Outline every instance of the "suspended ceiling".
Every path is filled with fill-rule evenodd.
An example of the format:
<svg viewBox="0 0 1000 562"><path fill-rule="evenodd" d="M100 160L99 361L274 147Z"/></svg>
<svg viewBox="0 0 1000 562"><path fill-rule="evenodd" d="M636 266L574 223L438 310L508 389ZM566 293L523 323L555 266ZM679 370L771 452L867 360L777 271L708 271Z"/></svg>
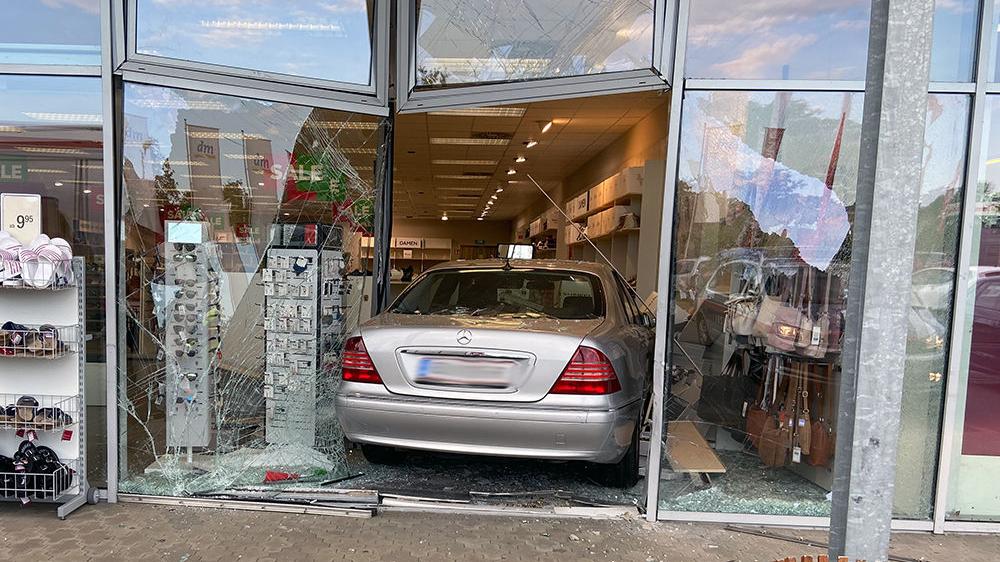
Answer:
<svg viewBox="0 0 1000 562"><path fill-rule="evenodd" d="M398 218L436 218L445 213L452 219L470 219L479 217L493 194L498 196L486 220L511 220L542 196L529 175L548 191L668 100L659 92L638 93L542 102L512 106L397 115L395 136L394 215ZM546 133L541 132L542 125L550 121L554 124ZM534 139L539 143L529 149L525 144ZM525 156L526 162L516 163L517 156ZM510 169L516 170L517 174L507 175Z"/></svg>

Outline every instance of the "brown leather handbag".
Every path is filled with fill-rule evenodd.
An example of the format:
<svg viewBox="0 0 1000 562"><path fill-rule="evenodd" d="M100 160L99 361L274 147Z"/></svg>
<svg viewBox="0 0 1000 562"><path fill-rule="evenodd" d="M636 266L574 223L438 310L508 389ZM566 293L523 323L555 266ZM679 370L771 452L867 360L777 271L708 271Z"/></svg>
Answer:
<svg viewBox="0 0 1000 562"><path fill-rule="evenodd" d="M824 384L819 380L815 380L812 394L818 407L817 418L811 427L811 446L806 461L809 465L822 467L828 466L833 456L836 438L831 425L826 418L830 409L826 390L822 388Z"/></svg>
<svg viewBox="0 0 1000 562"><path fill-rule="evenodd" d="M800 364L798 369L799 381L796 403L796 422L795 426L796 440L795 446L798 446L802 455L806 455L810 454L811 446L812 421L810 416L809 399L809 379L808 375L810 367L805 364Z"/></svg>
<svg viewBox="0 0 1000 562"><path fill-rule="evenodd" d="M783 401L777 405L777 410L769 416L761 436L758 454L765 465L775 467L785 465L793 442L793 430L794 416L788 409L794 399L796 386L792 377L786 377L782 385L785 390Z"/></svg>
<svg viewBox="0 0 1000 562"><path fill-rule="evenodd" d="M773 370L777 362L777 358L771 356L765 368L765 375L760 384L756 399L750 406L746 415L746 426L745 430L749 441L754 447L759 447L761 437L767 421L769 417L768 408L768 396L770 387L773 383Z"/></svg>

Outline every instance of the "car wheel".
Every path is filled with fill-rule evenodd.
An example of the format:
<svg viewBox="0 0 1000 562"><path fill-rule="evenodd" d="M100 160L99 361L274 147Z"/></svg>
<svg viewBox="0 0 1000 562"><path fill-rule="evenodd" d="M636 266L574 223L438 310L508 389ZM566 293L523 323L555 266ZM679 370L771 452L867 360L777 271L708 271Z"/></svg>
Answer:
<svg viewBox="0 0 1000 562"><path fill-rule="evenodd" d="M395 448L369 444L361 444L361 450L365 458L370 462L374 464L381 464L386 465L397 464L402 461L404 454Z"/></svg>
<svg viewBox="0 0 1000 562"><path fill-rule="evenodd" d="M639 481L640 455L639 437L640 425L637 421L632 437L630 445L624 456L617 463L607 466L604 481L606 486L615 488L626 489L632 487Z"/></svg>

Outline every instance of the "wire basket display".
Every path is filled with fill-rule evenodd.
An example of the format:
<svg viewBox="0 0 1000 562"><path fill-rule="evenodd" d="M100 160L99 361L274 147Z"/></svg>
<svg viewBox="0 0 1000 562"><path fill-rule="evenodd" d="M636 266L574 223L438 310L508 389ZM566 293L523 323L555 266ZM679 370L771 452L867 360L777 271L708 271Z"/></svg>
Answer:
<svg viewBox="0 0 1000 562"><path fill-rule="evenodd" d="M73 271L72 258L56 258L49 255L41 255L31 252L22 252L18 258L14 259L0 251L0 288L8 288L32 290L60 290L75 287L75 277Z"/></svg>
<svg viewBox="0 0 1000 562"><path fill-rule="evenodd" d="M16 498L27 504L31 500L54 501L77 486L77 461L60 461L49 463L34 463L30 465L36 467L29 470L22 464L0 458L0 498Z"/></svg>
<svg viewBox="0 0 1000 562"><path fill-rule="evenodd" d="M63 430L77 423L79 412L79 396L40 395L36 394L28 395L8 394L0 393L0 430L13 430L18 432L22 430L47 431Z"/></svg>
<svg viewBox="0 0 1000 562"><path fill-rule="evenodd" d="M0 359L7 357L24 357L49 359L61 357L79 351L79 326L75 325L67 326L58 326L49 324L30 326L7 321L0 328Z"/></svg>

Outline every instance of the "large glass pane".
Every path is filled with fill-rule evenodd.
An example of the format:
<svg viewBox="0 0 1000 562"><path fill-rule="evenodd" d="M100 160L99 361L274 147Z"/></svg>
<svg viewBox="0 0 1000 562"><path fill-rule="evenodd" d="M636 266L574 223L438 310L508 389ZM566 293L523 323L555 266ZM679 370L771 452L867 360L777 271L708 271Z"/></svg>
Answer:
<svg viewBox="0 0 1000 562"><path fill-rule="evenodd" d="M965 82L972 81L978 32L979 14L979 0L949 0L935 2L935 8L930 80L948 82Z"/></svg>
<svg viewBox="0 0 1000 562"><path fill-rule="evenodd" d="M209 2L194 0L138 0L136 19L136 49L138 53L245 69L364 85L371 82L373 0L309 0L290 3L278 0L237 0Z"/></svg>
<svg viewBox="0 0 1000 562"><path fill-rule="evenodd" d="M3 16L0 20L0 64L25 64L100 65L100 0L18 0L3 3Z"/></svg>
<svg viewBox="0 0 1000 562"><path fill-rule="evenodd" d="M127 358L120 380L122 491L168 495L186 495L292 477L314 483L347 473L346 457L332 399L339 383L343 342L369 308L371 274L359 258L364 236L371 236L376 172L374 163L383 138L382 123L376 118L322 109L129 84L124 92L124 227L122 284Z"/></svg>
<svg viewBox="0 0 1000 562"><path fill-rule="evenodd" d="M700 0L692 3L690 13L686 73L691 78L765 79L828 79L861 80L865 77L870 2L863 0L808 0L796 2L776 2L765 0L734 2L726 0Z"/></svg>
<svg viewBox="0 0 1000 562"><path fill-rule="evenodd" d="M922 188L920 197L905 369L900 442L896 465L895 517L927 519L932 515L941 418L953 306L953 292L963 191L970 102L969 96L935 94L928 97Z"/></svg>
<svg viewBox="0 0 1000 562"><path fill-rule="evenodd" d="M859 148L862 95L845 93L749 92L688 92L683 115L674 238L676 260L671 365L664 415L667 424L660 508L666 510L821 516L828 515L841 374L840 355L846 303ZM708 475L692 481L691 473Z"/></svg>
<svg viewBox="0 0 1000 562"><path fill-rule="evenodd" d="M958 393L956 415L954 422L954 450L943 453L952 455L947 511L950 519L1000 521L1000 484L996 477L1000 468L1000 416L996 416L996 405L1000 399L1000 282L1000 148L1000 97L990 96L986 110L982 158L977 191L977 203L974 220L969 277L969 307L962 311L967 338L963 351L962 370L949 376L958 376Z"/></svg>
<svg viewBox="0 0 1000 562"><path fill-rule="evenodd" d="M19 437L1 411L25 395L35 400L42 407L58 406L75 420L64 442L62 431L37 429L39 443L56 450L62 462L71 463L79 458L79 439L85 435L86 475L92 485L103 485L106 473L105 402L104 203L103 188L101 94L98 78L31 76L0 76L0 194L27 194L40 196L40 225L34 232L25 222L0 224L0 230L18 238L17 244L0 234L0 338L0 365L0 457L11 458L25 437ZM86 306L81 327L92 339L85 344L84 362L87 400L83 405L70 396L76 395L77 356L41 361L9 357L9 322L32 328L50 321L37 322L52 309L61 310L57 318L69 326L59 339L70 346L77 326L72 292L11 290L29 283L25 281L25 266L34 260L17 250L44 241L42 235L67 242L74 257L83 258ZM55 387L46 376L61 376L65 386ZM76 423L85 420L84 432Z"/></svg>
<svg viewBox="0 0 1000 562"><path fill-rule="evenodd" d="M435 86L573 76L651 68L654 24L653 0L615 0L599 2L579 2L575 0L550 0L531 2L519 0L425 0L418 2L415 82L417 86Z"/></svg>

